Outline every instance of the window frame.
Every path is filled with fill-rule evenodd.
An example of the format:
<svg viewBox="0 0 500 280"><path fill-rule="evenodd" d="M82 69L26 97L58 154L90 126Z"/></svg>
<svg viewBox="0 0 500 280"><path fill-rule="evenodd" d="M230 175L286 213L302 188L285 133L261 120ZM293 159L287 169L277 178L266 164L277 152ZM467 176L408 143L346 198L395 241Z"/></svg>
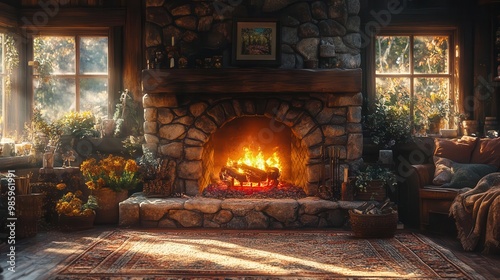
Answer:
<svg viewBox="0 0 500 280"><path fill-rule="evenodd" d="M366 80L367 97L366 104L369 111L373 108L377 97L376 88L376 77L406 77L410 78L410 93L413 98L414 91L414 83L413 79L421 77L445 77L449 78L450 84L449 92L449 97L453 102L453 111L459 113L463 113L462 106L463 100L463 95L460 90L462 86L459 82L459 72L460 46L459 42L458 29L453 26L418 27L407 25L408 26L387 27L381 30L377 34L373 34L367 48L366 57L366 67L367 71ZM449 36L449 74L419 74L414 73L413 64L413 40L414 36ZM410 36L411 43L410 54L410 74L376 74L376 65L375 40L376 36ZM454 123L454 119L450 119L448 123L448 127L455 127L459 124ZM414 125L414 111L412 105L410 111L412 123L412 128Z"/></svg>
<svg viewBox="0 0 500 280"><path fill-rule="evenodd" d="M0 43L2 51L0 57L0 62L2 66L1 68L0 66L0 90L1 96L0 94L1 103L0 118L2 118L2 122L0 124L0 138L3 137L6 130L6 124L5 126L6 120L6 102L5 94L6 96L5 87L5 79L7 75L5 67L5 37L6 33L2 30L0 28L0 36L1 38Z"/></svg>
<svg viewBox="0 0 500 280"><path fill-rule="evenodd" d="M79 73L79 38L90 36L103 36L108 38L108 71L107 75L108 91L108 117L113 116L113 106L116 95L112 90L115 88L113 80L114 80L113 66L114 48L113 39L110 28L105 27L103 28L67 28L63 29L59 28L46 28L41 30L36 34L31 34L27 43L27 57L29 62L34 60L33 46L34 40L34 36L68 36L75 37L76 54L75 61L75 74L54 74L58 77L75 77L75 91L76 96L75 105L76 110L79 111L80 105L80 92L78 79L81 77L89 78L94 77L101 77L105 75L100 75L87 74L83 75ZM33 109L34 101L33 67L28 67L26 78L27 90L29 103L29 107Z"/></svg>

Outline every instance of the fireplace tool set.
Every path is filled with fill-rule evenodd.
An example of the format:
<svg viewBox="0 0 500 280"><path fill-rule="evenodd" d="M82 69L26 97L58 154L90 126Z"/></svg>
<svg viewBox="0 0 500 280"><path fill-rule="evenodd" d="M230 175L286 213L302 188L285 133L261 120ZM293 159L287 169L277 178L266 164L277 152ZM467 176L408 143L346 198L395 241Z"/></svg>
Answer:
<svg viewBox="0 0 500 280"><path fill-rule="evenodd" d="M323 170L323 174L321 174L323 182L319 189L319 196L324 199L332 199L337 200L341 199L341 187L343 183L341 179L342 171L342 167L340 163L340 148L332 147L334 148L326 148L324 146L322 150L324 167ZM344 167L344 184L347 180L347 175L348 169Z"/></svg>

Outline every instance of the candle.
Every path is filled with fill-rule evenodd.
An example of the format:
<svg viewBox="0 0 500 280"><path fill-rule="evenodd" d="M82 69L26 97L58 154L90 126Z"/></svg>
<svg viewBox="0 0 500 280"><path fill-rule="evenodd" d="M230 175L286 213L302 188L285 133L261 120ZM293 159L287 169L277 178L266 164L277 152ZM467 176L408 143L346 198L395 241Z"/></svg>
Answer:
<svg viewBox="0 0 500 280"><path fill-rule="evenodd" d="M342 182L347 183L348 179L348 167L344 167L344 181Z"/></svg>
<svg viewBox="0 0 500 280"><path fill-rule="evenodd" d="M173 35L171 38L171 46L173 47L175 44L175 40Z"/></svg>

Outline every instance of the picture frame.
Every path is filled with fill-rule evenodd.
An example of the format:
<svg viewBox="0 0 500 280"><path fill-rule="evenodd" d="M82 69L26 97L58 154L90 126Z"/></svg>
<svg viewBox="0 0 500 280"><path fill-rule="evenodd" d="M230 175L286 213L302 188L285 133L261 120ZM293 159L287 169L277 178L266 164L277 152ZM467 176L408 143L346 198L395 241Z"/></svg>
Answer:
<svg viewBox="0 0 500 280"><path fill-rule="evenodd" d="M232 63L234 66L275 67L279 66L281 62L280 45L281 45L280 40L281 34L279 22L274 19L239 19L234 20L233 29Z"/></svg>

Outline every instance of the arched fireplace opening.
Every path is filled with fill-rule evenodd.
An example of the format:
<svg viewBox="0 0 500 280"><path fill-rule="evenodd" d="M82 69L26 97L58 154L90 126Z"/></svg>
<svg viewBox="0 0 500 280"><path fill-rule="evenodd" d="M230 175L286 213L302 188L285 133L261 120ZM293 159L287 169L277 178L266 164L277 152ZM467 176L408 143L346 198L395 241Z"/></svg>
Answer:
<svg viewBox="0 0 500 280"><path fill-rule="evenodd" d="M203 174L199 181L200 193L207 193L207 186L223 188L227 187L240 190L239 195L245 193L250 194L271 195L270 190L278 186L285 188L281 191L290 192L294 195L305 194L305 189L307 182L306 164L309 158L306 146L295 135L290 127L274 119L263 116L244 116L229 121L219 128L210 138L204 146L204 153L202 157L203 167Z"/></svg>

